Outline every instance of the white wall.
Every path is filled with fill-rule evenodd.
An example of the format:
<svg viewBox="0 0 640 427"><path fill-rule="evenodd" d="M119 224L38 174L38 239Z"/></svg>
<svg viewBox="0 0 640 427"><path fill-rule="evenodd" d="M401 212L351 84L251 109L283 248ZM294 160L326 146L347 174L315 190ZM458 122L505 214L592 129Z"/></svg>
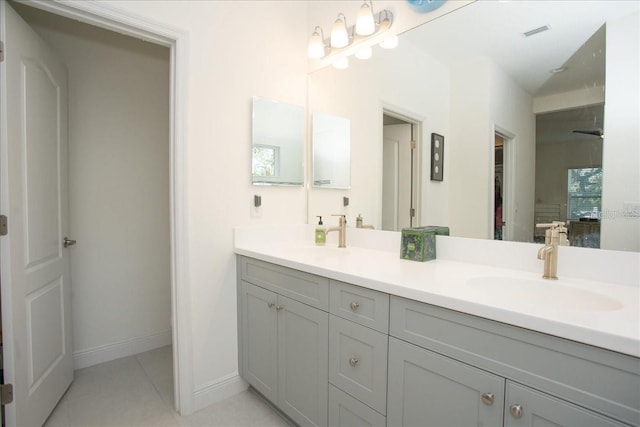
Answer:
<svg viewBox="0 0 640 427"><path fill-rule="evenodd" d="M434 132L446 136L449 132L448 72L445 67L409 43L401 43L395 50L384 50L378 47L374 48L373 57L365 62L351 57L349 69L337 70L330 67L312 73L309 78L309 112L321 112L348 118L351 122L351 188L347 190L335 190L319 188L309 188L309 220L312 224L316 215L328 216L339 213L346 213L348 222L351 226L355 225L355 217L361 213L365 223L380 228L382 208L383 130L383 107L423 121L422 138L422 172L421 224L448 225L447 185L448 167L444 168L444 182L430 181L430 134ZM349 207L342 207L343 195L350 198ZM332 218L324 223L332 227L337 221ZM405 64L409 60L412 67L397 67L398 63ZM445 166L447 163L447 146L445 142ZM335 238L331 233L328 237L330 243Z"/></svg>
<svg viewBox="0 0 640 427"><path fill-rule="evenodd" d="M308 36L306 2L273 1L104 1L106 5L185 32L188 79L186 83L186 182L187 235L186 239L187 281L177 285L188 287L191 299L189 313L192 325L194 394L197 408L222 395L237 375L236 265L233 250L233 227L251 224L293 224L306 222L306 195L304 187L255 187L251 185L251 109L253 96L262 96L297 105L306 105L306 47ZM262 196L262 204L257 217L250 217L254 193Z"/></svg>
<svg viewBox="0 0 640 427"><path fill-rule="evenodd" d="M171 343L171 326L169 182L169 49L49 14L26 8L32 25L59 55L68 68L69 106L69 151L70 237L79 241L71 250L71 264L74 362L78 368Z"/></svg>
<svg viewBox="0 0 640 427"><path fill-rule="evenodd" d="M533 190L535 148L534 133L534 121L531 96L522 89L505 73L487 58L478 57L451 69L451 137L448 144L451 155L445 165L450 165L450 190L449 194L451 234L455 236L481 238L492 238L493 204L493 170L494 130L500 130L515 138L510 142L512 156L505 159L505 167L512 170L511 190L503 197L507 204L503 210L505 221L510 222L511 233L509 240L531 241L533 234ZM508 209L508 203L512 203L512 210Z"/></svg>
<svg viewBox="0 0 640 427"><path fill-rule="evenodd" d="M634 251L640 251L640 217L624 217L625 203L640 203L640 142L640 14L636 13L607 23L606 30L606 81L603 160L603 212L601 228L601 247L607 249Z"/></svg>

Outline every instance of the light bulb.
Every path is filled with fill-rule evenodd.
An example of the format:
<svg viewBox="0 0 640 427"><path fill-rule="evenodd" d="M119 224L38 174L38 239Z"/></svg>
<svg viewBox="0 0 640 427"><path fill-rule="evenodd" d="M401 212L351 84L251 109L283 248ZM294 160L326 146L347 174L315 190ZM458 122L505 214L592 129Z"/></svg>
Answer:
<svg viewBox="0 0 640 427"><path fill-rule="evenodd" d="M375 31L375 23L372 8L365 2L361 7L358 12L355 28L356 33L360 35L367 36L373 34Z"/></svg>
<svg viewBox="0 0 640 427"><path fill-rule="evenodd" d="M398 46L398 38L397 34L392 36L388 37L385 39L380 43L380 47L384 48L385 49L392 49Z"/></svg>
<svg viewBox="0 0 640 427"><path fill-rule="evenodd" d="M364 47L357 51L355 55L357 59L368 59L372 57L372 48L370 47Z"/></svg>
<svg viewBox="0 0 640 427"><path fill-rule="evenodd" d="M309 41L308 48L308 57L313 59L317 59L322 58L325 54L325 49L324 42L319 32L315 30Z"/></svg>
<svg viewBox="0 0 640 427"><path fill-rule="evenodd" d="M332 27L331 36L331 46L337 48L341 48L346 47L349 43L349 38L346 25L346 19L342 13L340 13L337 18Z"/></svg>
<svg viewBox="0 0 640 427"><path fill-rule="evenodd" d="M349 64L348 57L345 57L337 59L333 64L332 64L334 68L339 69L344 69L348 68Z"/></svg>

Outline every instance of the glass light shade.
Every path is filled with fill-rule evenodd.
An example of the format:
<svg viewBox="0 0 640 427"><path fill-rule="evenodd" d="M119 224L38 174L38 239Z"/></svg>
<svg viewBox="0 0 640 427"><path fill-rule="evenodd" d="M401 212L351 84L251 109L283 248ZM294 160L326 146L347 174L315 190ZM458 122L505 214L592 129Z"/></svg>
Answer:
<svg viewBox="0 0 640 427"><path fill-rule="evenodd" d="M397 34L392 36L388 37L385 39L380 43L380 47L384 48L385 49L392 49L398 46L398 38Z"/></svg>
<svg viewBox="0 0 640 427"><path fill-rule="evenodd" d="M337 59L333 64L332 64L334 68L339 69L344 69L348 68L349 64L348 57L345 57Z"/></svg>
<svg viewBox="0 0 640 427"><path fill-rule="evenodd" d="M349 38L346 26L346 20L339 16L334 23L332 27L331 34L331 46L337 48L341 48L346 47L349 43Z"/></svg>
<svg viewBox="0 0 640 427"><path fill-rule="evenodd" d="M318 32L314 32L311 37L309 41L308 48L308 57L313 59L317 59L322 58L325 54L325 48L324 43L321 36Z"/></svg>
<svg viewBox="0 0 640 427"><path fill-rule="evenodd" d="M366 3L364 3L359 10L356 22L355 29L356 33L360 35L367 36L373 34L375 31L375 23L372 8Z"/></svg>
<svg viewBox="0 0 640 427"><path fill-rule="evenodd" d="M370 47L364 47L357 51L355 55L357 59L368 59L372 57L372 48Z"/></svg>

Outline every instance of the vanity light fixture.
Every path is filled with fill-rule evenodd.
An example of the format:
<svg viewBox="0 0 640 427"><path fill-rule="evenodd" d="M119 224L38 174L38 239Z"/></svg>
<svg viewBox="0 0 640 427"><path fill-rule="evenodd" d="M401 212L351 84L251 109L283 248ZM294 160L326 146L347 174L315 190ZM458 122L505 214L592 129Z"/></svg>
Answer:
<svg viewBox="0 0 640 427"><path fill-rule="evenodd" d="M395 34L385 38L384 34L392 27L394 15L390 10L384 10L374 14L372 0L363 3L358 13L358 18L355 25L348 27L345 15L340 12L332 27L330 37L325 40L321 26L315 26L308 45L308 57L312 59L320 59L323 65L333 64L335 68L343 69L348 67L348 57L354 55L360 59L367 59L372 57L372 46L377 44L386 49L397 47L398 39Z"/></svg>
<svg viewBox="0 0 640 427"><path fill-rule="evenodd" d="M398 46L398 36L394 34L386 38L380 43L380 47L384 49L392 49ZM382 19L383 11L385 16L381 21L380 26L381 31L386 31L391 27L392 21L392 16L390 19L388 10L383 10L380 15Z"/></svg>
<svg viewBox="0 0 640 427"><path fill-rule="evenodd" d="M349 36L347 28L346 19L345 15L343 13L339 13L337 18L332 26L330 43L332 48L341 48L346 47L349 43Z"/></svg>
<svg viewBox="0 0 640 427"><path fill-rule="evenodd" d="M308 57L313 59L317 59L322 58L325 54L324 34L320 26L316 26L312 35L309 42L308 49Z"/></svg>
<svg viewBox="0 0 640 427"><path fill-rule="evenodd" d="M376 25L373 14L373 8L371 0L370 0L369 4L365 1L359 10L355 26L355 30L356 34L363 36L368 36L374 33L376 29Z"/></svg>

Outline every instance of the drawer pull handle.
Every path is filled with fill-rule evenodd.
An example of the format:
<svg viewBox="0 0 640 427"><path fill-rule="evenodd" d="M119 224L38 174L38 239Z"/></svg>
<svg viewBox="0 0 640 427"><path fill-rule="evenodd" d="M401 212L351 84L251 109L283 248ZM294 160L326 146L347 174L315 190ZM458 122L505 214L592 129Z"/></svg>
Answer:
<svg viewBox="0 0 640 427"><path fill-rule="evenodd" d="M276 304L272 302L269 302L268 305L269 308L272 309L274 308Z"/></svg>
<svg viewBox="0 0 640 427"><path fill-rule="evenodd" d="M277 311L282 311L280 310L284 309L284 306L279 305L275 305L277 306L275 307Z"/></svg>
<svg viewBox="0 0 640 427"><path fill-rule="evenodd" d="M359 360L359 359L355 357L351 357L349 361L349 364L353 367L354 367L358 364Z"/></svg>
<svg viewBox="0 0 640 427"><path fill-rule="evenodd" d="M350 306L351 310L355 312L359 308L360 304L356 302L351 302Z"/></svg>
<svg viewBox="0 0 640 427"><path fill-rule="evenodd" d="M494 394L492 393L483 393L482 396L482 401L485 405L490 406L494 403Z"/></svg>
<svg viewBox="0 0 640 427"><path fill-rule="evenodd" d="M518 404L511 404L509 408L510 414L515 418L521 418L523 415L523 409L522 405Z"/></svg>

